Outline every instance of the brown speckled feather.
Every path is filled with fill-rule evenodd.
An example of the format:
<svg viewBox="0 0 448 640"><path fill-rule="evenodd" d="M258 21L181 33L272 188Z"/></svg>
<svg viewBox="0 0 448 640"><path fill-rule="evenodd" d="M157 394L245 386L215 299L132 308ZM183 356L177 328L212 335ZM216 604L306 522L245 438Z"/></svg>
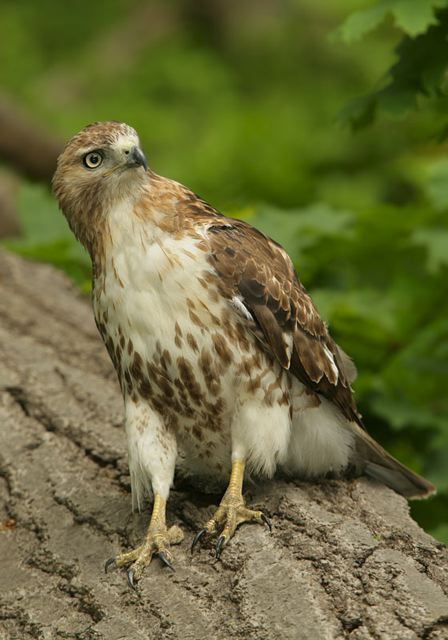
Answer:
<svg viewBox="0 0 448 640"><path fill-rule="evenodd" d="M227 298L238 297L254 319L259 338L285 369L289 369L303 384L332 401L349 420L353 420L363 426L353 399L350 384L354 377L354 368L350 361L334 342L307 292L298 279L289 256L281 246L245 222L222 217L219 221L212 220L208 230L211 248L210 260L222 280L221 291Z"/></svg>

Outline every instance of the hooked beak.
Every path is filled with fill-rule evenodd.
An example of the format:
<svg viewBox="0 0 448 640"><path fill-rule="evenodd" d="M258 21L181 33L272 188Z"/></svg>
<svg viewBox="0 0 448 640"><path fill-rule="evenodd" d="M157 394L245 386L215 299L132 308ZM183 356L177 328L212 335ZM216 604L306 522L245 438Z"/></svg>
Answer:
<svg viewBox="0 0 448 640"><path fill-rule="evenodd" d="M127 168L131 168L143 166L146 172L148 168L146 157L140 148L135 145L130 151L127 158L126 165Z"/></svg>

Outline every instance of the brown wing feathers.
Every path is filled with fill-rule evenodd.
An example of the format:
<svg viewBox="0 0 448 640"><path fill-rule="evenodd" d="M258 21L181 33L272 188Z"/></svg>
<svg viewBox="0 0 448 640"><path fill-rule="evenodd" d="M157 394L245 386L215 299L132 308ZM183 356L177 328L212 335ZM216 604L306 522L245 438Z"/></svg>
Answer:
<svg viewBox="0 0 448 640"><path fill-rule="evenodd" d="M293 325L290 306L285 295L281 296L280 287L277 281L271 279L271 292L268 286L268 274L266 268L257 270L254 259L250 258L247 262L237 284L238 290L245 304L257 321L272 352L284 368L289 368L290 359L292 350L292 339L291 332ZM289 329L288 333L285 332L285 327Z"/></svg>
<svg viewBox="0 0 448 640"><path fill-rule="evenodd" d="M251 327L264 346L276 359L308 388L323 396L335 404L346 418L352 422L356 443L356 455L352 460L357 470L384 483L406 497L425 497L435 492L433 485L397 461L369 436L365 429L353 399L350 383L356 378L356 368L350 359L332 339L306 291L299 281L289 257L281 247L255 229L239 221L232 221L227 225L216 225L209 228L212 253L212 260L223 286L222 293L229 297L238 295L254 320L255 326Z"/></svg>
<svg viewBox="0 0 448 640"><path fill-rule="evenodd" d="M321 319L309 296L297 278L293 265L283 248L243 221L232 220L227 224L212 225L208 228L211 244L214 267L225 283L227 295L239 295L261 330L265 345L283 367L290 370L300 381L336 404L347 418L362 424L354 403L349 381L355 375L348 359L329 336L325 323Z"/></svg>

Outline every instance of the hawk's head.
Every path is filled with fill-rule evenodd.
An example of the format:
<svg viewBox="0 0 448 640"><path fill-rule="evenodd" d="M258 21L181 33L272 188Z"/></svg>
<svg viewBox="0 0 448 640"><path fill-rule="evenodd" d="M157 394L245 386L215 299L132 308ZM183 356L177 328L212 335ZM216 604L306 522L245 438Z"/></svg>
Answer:
<svg viewBox="0 0 448 640"><path fill-rule="evenodd" d="M58 159L56 171L53 178L53 188L62 210L76 236L90 249L91 241L96 231L96 227L105 211L121 199L138 196L147 179L147 165L145 156L140 148L139 139L134 129L123 123L111 121L91 124L84 128L69 141Z"/></svg>

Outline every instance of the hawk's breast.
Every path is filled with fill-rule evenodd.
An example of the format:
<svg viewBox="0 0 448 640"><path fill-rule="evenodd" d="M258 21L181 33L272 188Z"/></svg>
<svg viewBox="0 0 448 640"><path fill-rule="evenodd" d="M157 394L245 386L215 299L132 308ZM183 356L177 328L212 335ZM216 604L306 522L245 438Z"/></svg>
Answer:
<svg viewBox="0 0 448 640"><path fill-rule="evenodd" d="M219 293L217 279L208 261L200 235L177 238L161 232L152 239L142 227L139 242L135 242L135 228L128 238L124 233L115 239L107 255L105 272L94 284L94 309L98 326L115 366L126 401L147 403L162 415L168 428L175 430L182 453L184 466L197 473L211 466L227 473L230 463L230 430L236 404L245 394L259 398L260 405L279 403L286 407L289 402L287 376L259 346L230 302Z"/></svg>

